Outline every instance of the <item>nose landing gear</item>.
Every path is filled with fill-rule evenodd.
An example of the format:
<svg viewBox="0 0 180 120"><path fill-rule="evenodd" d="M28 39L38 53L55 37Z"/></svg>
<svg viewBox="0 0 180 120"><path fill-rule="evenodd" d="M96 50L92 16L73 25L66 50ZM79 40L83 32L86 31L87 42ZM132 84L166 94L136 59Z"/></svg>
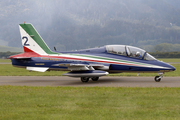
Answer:
<svg viewBox="0 0 180 120"><path fill-rule="evenodd" d="M159 73L158 72L159 76L155 76L154 80L157 82L160 82L162 77L163 77L163 74L165 73Z"/></svg>

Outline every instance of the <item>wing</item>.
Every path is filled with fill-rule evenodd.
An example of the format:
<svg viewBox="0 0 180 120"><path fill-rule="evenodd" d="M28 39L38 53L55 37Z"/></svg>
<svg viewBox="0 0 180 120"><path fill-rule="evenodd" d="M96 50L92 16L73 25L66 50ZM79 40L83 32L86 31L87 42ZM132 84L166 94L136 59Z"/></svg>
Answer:
<svg viewBox="0 0 180 120"><path fill-rule="evenodd" d="M12 59L30 59L32 57L15 57L13 58L9 58Z"/></svg>
<svg viewBox="0 0 180 120"><path fill-rule="evenodd" d="M53 66L63 66L69 68L67 69L72 71L64 74L62 75L73 77L96 77L103 76L109 74L108 72L102 71L100 70L109 70L109 65L106 66L101 64L84 64L80 63L82 64L76 63L62 63L58 64L54 64Z"/></svg>
<svg viewBox="0 0 180 120"><path fill-rule="evenodd" d="M62 63L58 64L54 64L51 66L59 66L68 67L68 70L75 71L90 70L109 70L109 65L106 66L102 64L85 64L71 63Z"/></svg>

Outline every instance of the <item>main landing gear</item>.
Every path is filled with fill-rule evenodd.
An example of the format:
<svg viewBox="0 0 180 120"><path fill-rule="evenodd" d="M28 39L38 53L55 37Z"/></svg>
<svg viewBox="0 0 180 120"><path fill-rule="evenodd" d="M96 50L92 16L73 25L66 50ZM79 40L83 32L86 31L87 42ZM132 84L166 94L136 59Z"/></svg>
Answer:
<svg viewBox="0 0 180 120"><path fill-rule="evenodd" d="M164 73L159 73L159 76L155 76L154 80L157 82L160 82L161 81L161 77L162 78Z"/></svg>
<svg viewBox="0 0 180 120"><path fill-rule="evenodd" d="M89 78L91 78L93 82L94 81L98 81L99 77L85 77L81 77L81 81L84 82L88 82L89 80Z"/></svg>

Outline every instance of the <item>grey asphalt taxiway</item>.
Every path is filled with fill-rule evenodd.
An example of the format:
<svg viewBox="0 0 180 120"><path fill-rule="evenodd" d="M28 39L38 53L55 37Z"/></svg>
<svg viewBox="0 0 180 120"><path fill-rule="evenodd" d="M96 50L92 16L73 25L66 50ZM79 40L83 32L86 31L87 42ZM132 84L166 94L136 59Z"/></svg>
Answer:
<svg viewBox="0 0 180 120"><path fill-rule="evenodd" d="M156 82L154 81L154 77L109 77L111 76L100 77L99 81L96 82L91 80L90 81L86 83L82 83L80 80L80 78L75 78L60 76L0 76L0 83L1 87L3 85L22 86L65 86L84 87L86 86L91 87L99 86L112 87L180 87L180 77L163 77L161 81L162 82Z"/></svg>

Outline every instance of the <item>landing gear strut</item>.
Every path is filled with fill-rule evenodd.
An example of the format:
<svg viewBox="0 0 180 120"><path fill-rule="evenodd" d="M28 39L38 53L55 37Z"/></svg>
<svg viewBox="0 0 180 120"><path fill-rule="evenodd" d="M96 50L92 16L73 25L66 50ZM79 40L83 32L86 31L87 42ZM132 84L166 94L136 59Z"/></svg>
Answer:
<svg viewBox="0 0 180 120"><path fill-rule="evenodd" d="M157 82L160 82L161 81L161 77L162 78L164 73L159 73L159 76L155 76L154 80Z"/></svg>

